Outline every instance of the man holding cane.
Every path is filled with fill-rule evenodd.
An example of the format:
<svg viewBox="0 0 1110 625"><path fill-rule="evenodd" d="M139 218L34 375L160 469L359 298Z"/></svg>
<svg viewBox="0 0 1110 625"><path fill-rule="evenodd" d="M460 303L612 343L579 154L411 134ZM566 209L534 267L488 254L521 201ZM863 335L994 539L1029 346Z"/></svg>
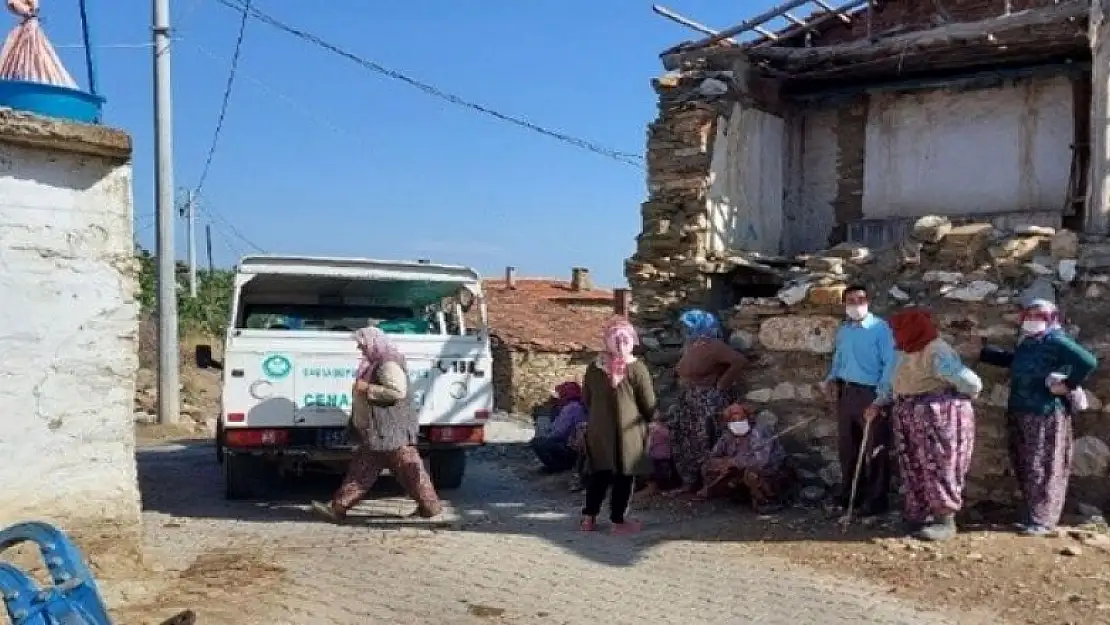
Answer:
<svg viewBox="0 0 1110 625"><path fill-rule="evenodd" d="M838 454L843 478L837 504L846 509L851 505L855 506L860 516L873 516L886 513L889 509L889 493L891 472L889 451L893 433L888 407L891 397L891 381L896 359L893 334L886 321L870 313L868 293L865 286L854 285L845 290L844 296L846 319L838 329L830 371L820 386L827 399L835 404L838 424ZM858 463L860 472L857 480L859 490L858 501L849 501Z"/></svg>

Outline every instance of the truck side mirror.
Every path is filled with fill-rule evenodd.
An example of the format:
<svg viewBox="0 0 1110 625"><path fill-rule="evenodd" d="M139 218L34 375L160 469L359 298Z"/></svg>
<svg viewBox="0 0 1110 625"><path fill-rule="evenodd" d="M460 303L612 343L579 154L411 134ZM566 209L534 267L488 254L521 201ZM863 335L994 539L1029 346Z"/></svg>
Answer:
<svg viewBox="0 0 1110 625"><path fill-rule="evenodd" d="M195 359L197 367L201 369L210 369L222 370L224 364L214 359L211 345L196 345L195 352Z"/></svg>

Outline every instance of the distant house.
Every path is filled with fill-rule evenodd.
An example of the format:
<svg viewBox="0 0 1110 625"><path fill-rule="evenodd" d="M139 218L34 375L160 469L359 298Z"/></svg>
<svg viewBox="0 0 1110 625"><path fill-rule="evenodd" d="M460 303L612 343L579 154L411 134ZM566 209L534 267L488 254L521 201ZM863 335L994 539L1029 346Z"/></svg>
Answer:
<svg viewBox="0 0 1110 625"><path fill-rule="evenodd" d="M495 404L498 409L516 413L532 414L549 402L554 385L569 379L580 380L586 366L602 348L602 333L605 323L616 314L626 314L627 289L612 291L593 287L587 268L573 268L570 281L547 278L518 278L510 266L504 279L484 281L483 286L487 303L494 361L493 367Z"/></svg>

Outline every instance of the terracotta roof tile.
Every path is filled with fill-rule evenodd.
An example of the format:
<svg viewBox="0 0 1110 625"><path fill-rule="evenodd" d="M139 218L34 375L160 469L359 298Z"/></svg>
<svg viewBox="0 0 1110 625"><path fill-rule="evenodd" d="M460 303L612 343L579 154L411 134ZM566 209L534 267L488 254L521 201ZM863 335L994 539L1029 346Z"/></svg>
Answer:
<svg viewBox="0 0 1110 625"><path fill-rule="evenodd" d="M517 278L513 289L507 288L505 280L484 280L483 287L486 299L491 333L511 347L551 352L596 351L602 349L601 336L604 325L613 315L613 292L601 288L574 292L567 281L538 278Z"/></svg>

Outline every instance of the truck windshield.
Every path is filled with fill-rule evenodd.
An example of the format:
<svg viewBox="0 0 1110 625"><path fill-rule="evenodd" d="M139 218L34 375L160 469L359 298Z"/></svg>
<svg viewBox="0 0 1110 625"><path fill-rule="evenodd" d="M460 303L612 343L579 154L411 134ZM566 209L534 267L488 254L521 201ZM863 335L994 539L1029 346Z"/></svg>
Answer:
<svg viewBox="0 0 1110 625"><path fill-rule="evenodd" d="M292 276L261 274L253 277L241 287L237 298L236 329L257 330L320 331L348 332L373 324L390 334L411 334L470 335L485 327L484 312L473 296L464 298L460 292L470 292L470 288L461 283L425 281L383 281L343 279L323 276Z"/></svg>
<svg viewBox="0 0 1110 625"><path fill-rule="evenodd" d="M412 310L398 307L361 306L300 305L248 304L243 307L242 328L249 329L334 331L348 332L364 327L372 320L384 325L407 321L413 326L424 326L422 334L428 332L427 323L415 317Z"/></svg>

